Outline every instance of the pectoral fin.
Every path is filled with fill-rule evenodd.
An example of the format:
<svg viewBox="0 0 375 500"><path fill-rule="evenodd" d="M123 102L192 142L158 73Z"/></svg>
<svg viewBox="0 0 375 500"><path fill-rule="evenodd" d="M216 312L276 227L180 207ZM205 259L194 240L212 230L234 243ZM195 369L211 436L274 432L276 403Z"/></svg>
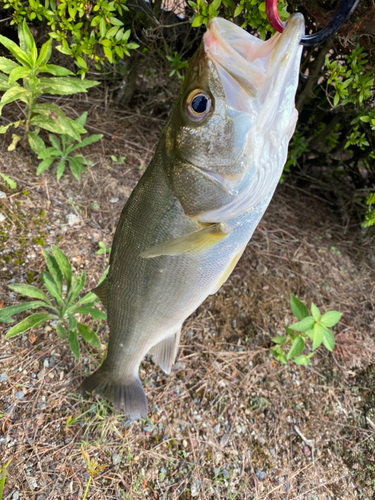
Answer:
<svg viewBox="0 0 375 500"><path fill-rule="evenodd" d="M237 263L241 257L246 247L246 244L235 256L231 261L227 268L226 268L224 272L217 283L215 288L214 291L212 291L210 295L212 295L216 293L226 281L227 280L234 269Z"/></svg>
<svg viewBox="0 0 375 500"><path fill-rule="evenodd" d="M151 258L163 255L175 255L187 253L192 253L194 254L203 252L209 249L228 235L228 233L223 223L216 223L194 232L175 239L164 242L141 252L140 256L144 258Z"/></svg>
<svg viewBox="0 0 375 500"><path fill-rule="evenodd" d="M174 363L176 357L180 339L181 331L181 327L175 334L165 339L152 347L149 353L153 360L166 374L170 374L171 368Z"/></svg>

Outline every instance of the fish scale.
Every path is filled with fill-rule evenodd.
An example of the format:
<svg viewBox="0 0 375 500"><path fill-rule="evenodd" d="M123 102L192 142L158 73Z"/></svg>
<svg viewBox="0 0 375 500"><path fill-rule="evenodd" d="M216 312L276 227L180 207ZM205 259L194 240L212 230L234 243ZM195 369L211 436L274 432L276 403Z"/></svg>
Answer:
<svg viewBox="0 0 375 500"><path fill-rule="evenodd" d="M107 304L109 331L108 355L98 370L82 382L82 392L94 392L111 400L117 410L123 410L130 419L147 416L147 401L138 373L140 363L147 353L168 374L175 359L183 322L209 295L215 293L232 272L270 201L285 163L288 143L293 132L296 120L294 101L301 50L297 43L303 31L303 17L297 14L291 17L283 34L263 43L228 21L217 19L211 20L202 45L192 60L170 120L164 129L151 162L123 209L113 242L107 281L94 291ZM248 103L239 100L238 95L247 96ZM200 101L195 110L193 105L196 95Z"/></svg>

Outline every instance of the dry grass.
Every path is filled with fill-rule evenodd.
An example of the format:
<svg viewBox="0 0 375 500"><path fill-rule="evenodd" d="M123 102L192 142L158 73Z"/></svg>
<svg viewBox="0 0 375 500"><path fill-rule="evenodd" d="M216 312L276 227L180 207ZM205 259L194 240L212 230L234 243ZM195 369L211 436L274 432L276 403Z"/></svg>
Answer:
<svg viewBox="0 0 375 500"><path fill-rule="evenodd" d="M115 414L105 400L84 400L74 392L83 376L97 367L101 353L86 349L79 363L49 326L7 341L1 336L0 371L9 377L1 386L0 419L0 466L13 458L9 466L4 498L37 499L81 499L89 479L86 453L102 467L91 481L88 499L227 499L286 500L371 499L375 491L375 403L372 388L374 384L374 270L368 258L374 241L366 240L354 226L344 236L339 220L329 205L291 187L281 185L232 277L215 296L210 297L186 323L178 360L172 375L168 378L146 359L140 368L150 408L148 421L129 423L124 416ZM0 287L1 306L15 302L6 285L12 281L37 281L43 263L37 239L47 245L56 244L68 254L77 269L86 269L90 288L106 267L105 257L95 255L100 240L109 247L120 210L150 158L164 121L147 115L147 105L122 112L107 109L104 113L99 98L88 101L65 101L66 111L74 116L83 110L89 110L89 130L106 132L101 145L86 152L95 164L78 184L68 173L59 185L52 172L36 178L34 161L21 151L11 155L2 149L1 170L17 180L19 190L3 201L1 211L8 217L0 232L3 239L0 260L3 277ZM324 310L336 309L344 313L336 334L337 345L332 356L320 350L311 367L281 366L269 356L270 338L293 321L289 306L289 293ZM80 225L67 227L64 217L69 212L81 216ZM124 166L110 162L110 154L127 156ZM104 326L100 333L103 343L108 332ZM92 202L99 203L99 210L93 210ZM15 397L22 390L23 400ZM118 203L108 201L118 196Z"/></svg>

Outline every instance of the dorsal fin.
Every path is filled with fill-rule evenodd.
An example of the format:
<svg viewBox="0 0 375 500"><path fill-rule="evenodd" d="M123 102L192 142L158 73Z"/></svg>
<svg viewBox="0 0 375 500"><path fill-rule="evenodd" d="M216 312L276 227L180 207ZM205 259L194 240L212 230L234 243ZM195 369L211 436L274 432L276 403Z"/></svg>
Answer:
<svg viewBox="0 0 375 500"><path fill-rule="evenodd" d="M107 309L107 278L106 278L96 287L91 291L99 298L105 309Z"/></svg>

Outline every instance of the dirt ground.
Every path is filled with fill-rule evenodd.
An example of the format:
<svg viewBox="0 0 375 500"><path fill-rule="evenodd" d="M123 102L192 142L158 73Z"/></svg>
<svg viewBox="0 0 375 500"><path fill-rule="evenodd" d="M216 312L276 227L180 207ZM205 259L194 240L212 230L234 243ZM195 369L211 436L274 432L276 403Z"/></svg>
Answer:
<svg viewBox="0 0 375 500"><path fill-rule="evenodd" d="M0 366L0 466L10 461L3 498L37 500L82 499L90 477L85 453L100 466L89 485L88 499L166 499L346 500L375 498L375 343L375 300L374 241L354 223L344 234L339 215L329 201L289 184L280 186L231 278L186 321L177 361L169 378L150 361L144 360L140 372L150 407L148 419L132 423L114 412L104 399L83 400L75 391L83 377L98 367L108 334L105 324L99 325L102 352L81 343L82 359L78 362L51 326L37 328L23 335L6 341L5 334L10 325L2 324ZM44 264L40 249L57 245L68 255L77 271L84 269L88 277L85 292L92 288L107 266L107 256L95 254L101 241L109 248L122 207L148 163L171 104L164 95L156 113L155 106L116 110L109 108L97 92L88 99L60 99L59 103L72 118L87 110L89 133L105 133L102 141L84 150L94 164L78 183L68 171L58 183L54 168L36 177L36 159L27 151L6 152L9 136L1 144L0 170L17 181L15 192L1 186L7 197L0 199L0 211L5 217L0 226L0 308L23 300L6 286L11 283L27 282L36 284ZM322 346L309 368L279 364L270 356L271 338L295 321L288 305L291 292L309 305L313 301L322 311L337 310L344 314L335 332L337 345L331 355ZM110 159L111 155L126 157L123 165ZM76 215L74 225L68 225L68 214Z"/></svg>

